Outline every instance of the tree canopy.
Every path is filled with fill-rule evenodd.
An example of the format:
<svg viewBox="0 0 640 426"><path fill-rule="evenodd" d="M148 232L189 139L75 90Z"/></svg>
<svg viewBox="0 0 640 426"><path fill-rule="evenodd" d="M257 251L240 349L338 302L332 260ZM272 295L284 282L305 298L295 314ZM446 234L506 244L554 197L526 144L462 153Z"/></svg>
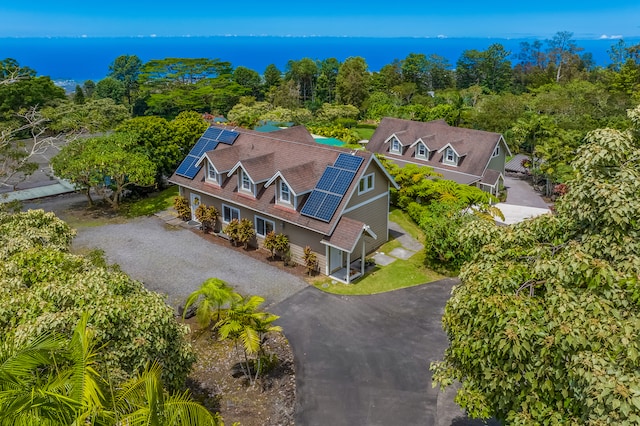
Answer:
<svg viewBox="0 0 640 426"><path fill-rule="evenodd" d="M472 416L483 418L495 417L510 424L637 424L640 420L640 334L640 223L637 219L640 206L640 107L629 111L632 128L625 130L601 129L589 133L574 162L575 177L567 182L568 192L559 201L556 215L546 215L506 228L499 228L484 222L474 222L463 231L464 241L477 254L461 269L460 283L446 307L443 321L450 343L443 361L432 364L434 383L445 386L457 381L462 383L455 400Z"/></svg>

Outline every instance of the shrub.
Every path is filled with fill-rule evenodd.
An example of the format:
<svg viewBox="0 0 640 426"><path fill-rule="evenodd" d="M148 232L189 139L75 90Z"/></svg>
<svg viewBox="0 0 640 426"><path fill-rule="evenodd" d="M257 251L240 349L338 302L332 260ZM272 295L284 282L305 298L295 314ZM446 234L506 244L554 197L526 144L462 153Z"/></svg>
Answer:
<svg viewBox="0 0 640 426"><path fill-rule="evenodd" d="M185 197L179 195L179 196L175 197L174 202L174 207L176 211L181 219L187 221L191 219L191 210L189 202Z"/></svg>
<svg viewBox="0 0 640 426"><path fill-rule="evenodd" d="M102 348L96 360L100 374L111 378L116 384L133 376L144 368L149 361L158 360L163 363L163 380L172 389L179 389L183 384L195 358L185 338L187 330L175 320L175 311L165 303L162 295L146 290L140 282L134 280L115 268L100 266L99 253L93 255L92 260L68 253L73 231L55 215L37 210L12 215L0 213L0 277L0 343L11 340L20 343L28 342L43 333L54 332L69 336L85 311L90 314L89 325L95 337L96 347Z"/></svg>
<svg viewBox="0 0 640 426"><path fill-rule="evenodd" d="M214 230L217 222L217 218L219 213L215 207L211 206L207 207L205 204L200 204L196 209L195 214L196 218L202 225L202 229L204 233Z"/></svg>
<svg viewBox="0 0 640 426"><path fill-rule="evenodd" d="M270 231L272 232L267 233L264 240L263 247L268 250L270 251L271 255L270 256L272 260L275 256L276 242L276 235L275 231Z"/></svg>
<svg viewBox="0 0 640 426"><path fill-rule="evenodd" d="M306 246L304 250L304 255L303 260L304 260L308 275L314 274L318 269L318 262L317 255L312 250L309 246Z"/></svg>
<svg viewBox="0 0 640 426"><path fill-rule="evenodd" d="M239 240L239 231L240 223L237 219L233 219L223 228L223 232L228 236L231 243L235 246Z"/></svg>

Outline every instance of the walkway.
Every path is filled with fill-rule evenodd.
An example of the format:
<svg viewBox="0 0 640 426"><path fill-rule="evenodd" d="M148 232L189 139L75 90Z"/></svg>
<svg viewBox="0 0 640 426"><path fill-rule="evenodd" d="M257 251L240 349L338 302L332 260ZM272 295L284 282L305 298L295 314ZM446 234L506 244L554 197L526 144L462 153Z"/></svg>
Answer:
<svg viewBox="0 0 640 426"><path fill-rule="evenodd" d="M505 203L495 204L502 212L505 217L504 221L497 220L499 223L510 224L518 223L526 219L545 214L550 212L549 206L544 200L539 193L536 192L526 180L510 176L505 176L505 186L507 189L507 199Z"/></svg>

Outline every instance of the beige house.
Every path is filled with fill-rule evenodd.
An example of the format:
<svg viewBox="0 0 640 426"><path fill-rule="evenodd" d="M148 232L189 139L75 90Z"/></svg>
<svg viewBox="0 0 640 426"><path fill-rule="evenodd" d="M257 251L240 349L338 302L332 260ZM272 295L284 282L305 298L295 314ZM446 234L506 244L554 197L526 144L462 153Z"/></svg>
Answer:
<svg viewBox="0 0 640 426"><path fill-rule="evenodd" d="M347 284L364 274L364 257L388 240L389 188L396 184L373 154L365 151L354 151L318 144L304 127L300 126L269 133L212 125L203 135L169 180L179 186L181 195L191 201L192 213L200 203L217 208L220 213L219 221L223 227L233 219L248 219L253 222L256 232L255 245L261 246L267 233L274 231L288 236L293 260L303 264L303 251L308 245L317 255L321 272Z"/></svg>
<svg viewBox="0 0 640 426"><path fill-rule="evenodd" d="M367 145L369 151L383 155L400 166L410 163L431 167L445 179L452 180L462 184L474 185L497 196L504 183L505 159L511 154L502 134L450 126L443 120L421 122L392 118L383 118Z"/></svg>

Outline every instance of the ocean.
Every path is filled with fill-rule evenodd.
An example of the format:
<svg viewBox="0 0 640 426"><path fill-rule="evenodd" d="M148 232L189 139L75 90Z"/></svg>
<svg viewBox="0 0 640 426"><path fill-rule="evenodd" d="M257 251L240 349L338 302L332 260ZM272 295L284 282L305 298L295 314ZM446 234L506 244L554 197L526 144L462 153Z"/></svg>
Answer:
<svg viewBox="0 0 640 426"><path fill-rule="evenodd" d="M372 72L397 59L403 59L410 53L436 54L447 58L453 67L463 51L469 49L484 50L493 43L500 43L515 56L522 41L532 42L536 39L466 38L384 38L362 37L283 37L261 36L213 36L208 37L172 37L66 38L0 38L0 59L14 58L22 65L32 68L40 75L46 75L57 81L66 80L81 82L89 79L97 81L107 76L109 64L120 55L137 55L143 62L171 57L214 58L230 62L233 67L244 66L262 74L267 66L273 63L283 72L288 61L305 58L322 59L334 57L341 61L352 56L362 56ZM597 65L606 66L609 62L608 51L618 40L577 40L577 44L592 55ZM635 40L625 40L628 45L640 43L640 37Z"/></svg>

